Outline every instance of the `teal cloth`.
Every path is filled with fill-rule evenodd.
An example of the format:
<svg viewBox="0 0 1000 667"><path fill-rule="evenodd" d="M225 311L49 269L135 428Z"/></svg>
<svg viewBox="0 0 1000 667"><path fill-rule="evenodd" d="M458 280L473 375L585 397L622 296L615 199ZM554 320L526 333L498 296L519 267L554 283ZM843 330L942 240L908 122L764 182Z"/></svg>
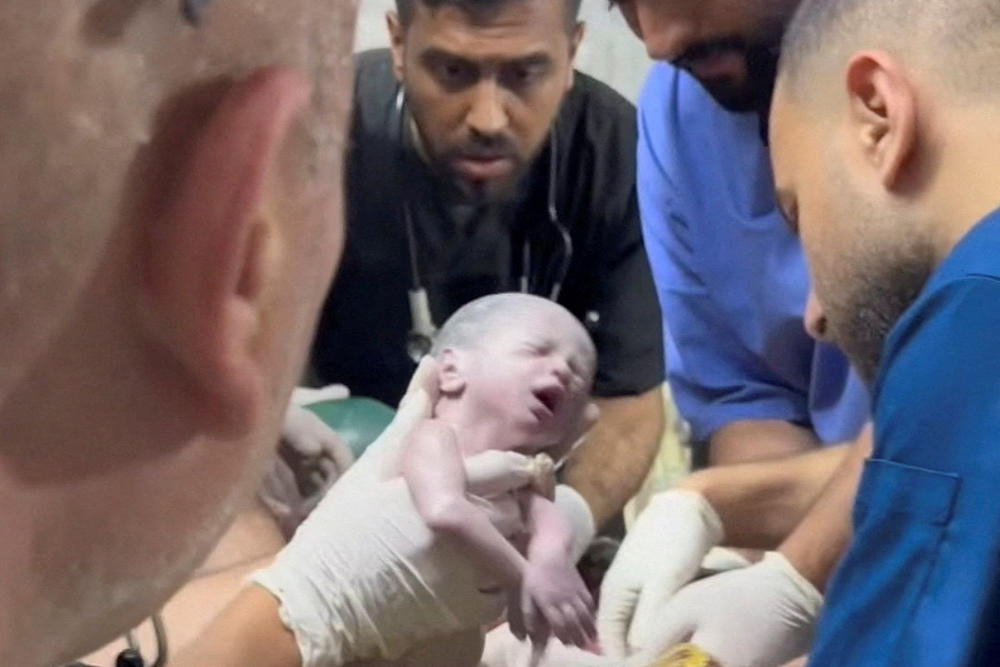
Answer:
<svg viewBox="0 0 1000 667"><path fill-rule="evenodd" d="M304 406L318 416L340 436L351 449L356 459L360 457L371 443L380 435L391 422L395 414L394 410L380 401L364 397L357 397L333 401L324 401Z"/></svg>

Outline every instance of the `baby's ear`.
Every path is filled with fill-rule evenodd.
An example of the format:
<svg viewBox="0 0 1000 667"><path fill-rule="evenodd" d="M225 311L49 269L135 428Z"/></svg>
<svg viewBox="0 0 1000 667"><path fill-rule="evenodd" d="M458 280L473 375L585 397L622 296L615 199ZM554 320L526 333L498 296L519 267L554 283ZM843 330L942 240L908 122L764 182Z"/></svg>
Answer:
<svg viewBox="0 0 1000 667"><path fill-rule="evenodd" d="M466 383L464 376L461 370L461 361L460 354L452 348L447 348L439 355L438 360L440 383L440 391L442 395L454 395L459 394L465 389Z"/></svg>

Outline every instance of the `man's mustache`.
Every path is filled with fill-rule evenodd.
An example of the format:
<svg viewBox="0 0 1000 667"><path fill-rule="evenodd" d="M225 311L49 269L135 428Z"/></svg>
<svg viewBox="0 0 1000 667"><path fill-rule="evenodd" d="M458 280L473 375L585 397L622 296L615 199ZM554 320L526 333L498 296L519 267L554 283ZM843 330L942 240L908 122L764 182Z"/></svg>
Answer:
<svg viewBox="0 0 1000 667"><path fill-rule="evenodd" d="M697 62L711 57L720 53L732 52L747 53L750 48L746 40L739 37L728 37L694 44L672 62L676 66L685 69L689 69Z"/></svg>
<svg viewBox="0 0 1000 667"><path fill-rule="evenodd" d="M449 151L453 156L461 159L482 160L500 159L502 158L517 159L518 155L517 151L512 140L502 136L484 138L473 138Z"/></svg>

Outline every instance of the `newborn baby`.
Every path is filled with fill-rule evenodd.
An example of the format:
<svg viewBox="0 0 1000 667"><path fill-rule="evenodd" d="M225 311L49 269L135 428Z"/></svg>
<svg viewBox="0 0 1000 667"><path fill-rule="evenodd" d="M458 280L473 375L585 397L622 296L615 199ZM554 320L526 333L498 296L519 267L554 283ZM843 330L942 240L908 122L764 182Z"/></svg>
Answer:
<svg viewBox="0 0 1000 667"><path fill-rule="evenodd" d="M571 314L553 302L523 294L500 294L479 299L459 309L440 331L432 353L438 361L441 393L433 415L416 430L402 453L398 470L407 482L417 511L432 530L450 534L486 577L479 591L501 588L509 592L508 616L513 632L530 635L538 646L543 646L550 633L563 642L583 646L594 636L593 602L570 557L572 529L552 501L553 475L551 460L563 456L588 425L589 396L595 365L595 349L585 330ZM493 450L497 455L535 457L536 482L515 493L524 517L524 530L504 535L487 520L482 504L484 500L469 495L462 459Z"/></svg>

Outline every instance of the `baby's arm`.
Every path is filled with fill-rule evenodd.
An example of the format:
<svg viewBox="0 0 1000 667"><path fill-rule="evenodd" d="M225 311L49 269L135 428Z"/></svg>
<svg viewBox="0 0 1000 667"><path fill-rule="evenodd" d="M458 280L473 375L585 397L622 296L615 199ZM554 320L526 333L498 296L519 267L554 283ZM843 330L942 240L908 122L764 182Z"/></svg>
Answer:
<svg viewBox="0 0 1000 667"><path fill-rule="evenodd" d="M536 493L529 493L525 501L529 536L528 558L549 557L562 559L569 563L574 536L570 524L551 500Z"/></svg>
<svg viewBox="0 0 1000 667"><path fill-rule="evenodd" d="M492 524L484 512L469 501L466 495L467 482L461 454L453 431L447 426L429 419L417 428L405 448L401 468L418 512L430 529L454 536L466 546L469 556L475 565L496 579L496 583L505 587L515 587L520 584L526 563L524 558Z"/></svg>
<svg viewBox="0 0 1000 667"><path fill-rule="evenodd" d="M595 634L593 601L571 559L572 528L552 501L533 492L526 499L526 510L530 537L527 549L527 566L523 582L521 606L525 624L536 642L545 639L545 624L538 621L536 613L541 612L554 635L564 643L584 647Z"/></svg>

